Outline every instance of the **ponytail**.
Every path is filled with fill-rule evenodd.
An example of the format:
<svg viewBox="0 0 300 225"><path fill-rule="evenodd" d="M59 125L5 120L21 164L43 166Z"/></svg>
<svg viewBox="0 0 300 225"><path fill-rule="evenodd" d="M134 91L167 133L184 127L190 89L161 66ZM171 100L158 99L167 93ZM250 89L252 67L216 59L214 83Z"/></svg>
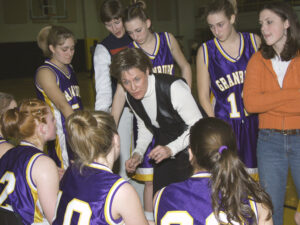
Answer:
<svg viewBox="0 0 300 225"><path fill-rule="evenodd" d="M236 0L228 0L230 3L233 9L235 15L238 13L237 2Z"/></svg>
<svg viewBox="0 0 300 225"><path fill-rule="evenodd" d="M7 139L11 138L19 140L33 136L35 132L36 126L36 122L46 123L46 116L49 110L47 106L43 101L36 99L29 99L27 100L23 100L20 105L16 108L7 110L1 117L1 129L3 136Z"/></svg>
<svg viewBox="0 0 300 225"><path fill-rule="evenodd" d="M149 17L146 12L146 4L145 2L141 0L137 0L138 1L134 1L136 2L132 4L127 7L124 11L123 21L124 23L136 18L138 18L142 20L144 23L148 18L149 20Z"/></svg>
<svg viewBox="0 0 300 225"><path fill-rule="evenodd" d="M42 51L44 55L44 56L49 57L51 56L51 51L49 49L48 40L48 36L51 29L51 27L50 25L42 28L39 32L37 36L37 42L38 46Z"/></svg>
<svg viewBox="0 0 300 225"><path fill-rule="evenodd" d="M244 165L238 157L237 152L236 138L231 126L224 121L219 119L210 117L202 119L193 125L190 130L190 145L194 158L192 162L194 169L204 169L211 173L211 179L210 183L211 191L212 206L215 216L220 223L225 222L220 220L220 211L223 211L227 216L228 223L236 222L249 224L249 220L256 224L256 217L249 204L249 197L256 202L261 203L271 210L272 210L272 204L270 198L267 194L251 177L247 172ZM267 217L270 218L271 214Z"/></svg>
<svg viewBox="0 0 300 225"><path fill-rule="evenodd" d="M245 169L243 163L239 159L234 149L230 149L228 148L220 153L217 149L215 152L215 166L211 170L211 188L212 192L211 196L212 200L212 205L216 219L218 220L220 224L225 221L221 221L219 217L219 212L222 211L227 215L227 220L229 224L235 221L243 225L243 222L247 223L248 219L251 218L255 221L255 215L251 208L247 202L248 196L254 196L247 191L247 185L253 186L255 181L252 180L253 184L250 184L249 179L253 179L249 175Z"/></svg>
<svg viewBox="0 0 300 225"><path fill-rule="evenodd" d="M68 142L76 156L75 162L79 167L81 171L84 166L88 164L93 162L101 156L104 157L111 151L113 144L113 138L116 133L117 135L117 129L113 118L110 114L101 111L95 112L82 111L78 110L80 111L76 111L69 116L66 121L66 127L68 135Z"/></svg>
<svg viewBox="0 0 300 225"><path fill-rule="evenodd" d="M215 0L207 6L205 14L205 17L206 19L209 14L219 13L220 12L224 12L224 13L228 19L230 19L232 15L237 15L238 10L237 7L237 1L235 0Z"/></svg>
<svg viewBox="0 0 300 225"><path fill-rule="evenodd" d="M2 115L1 120L1 131L3 135L6 139L13 138L18 139L18 135L19 131L18 122L20 117L18 108L13 108L15 109L10 109L8 110Z"/></svg>
<svg viewBox="0 0 300 225"><path fill-rule="evenodd" d="M66 39L71 38L76 42L74 35L70 30L62 26L53 25L49 25L47 26L42 28L38 34L37 37L37 43L39 47L42 51L45 57L49 58L52 57L52 53L49 48L49 45L56 46L63 43Z"/></svg>

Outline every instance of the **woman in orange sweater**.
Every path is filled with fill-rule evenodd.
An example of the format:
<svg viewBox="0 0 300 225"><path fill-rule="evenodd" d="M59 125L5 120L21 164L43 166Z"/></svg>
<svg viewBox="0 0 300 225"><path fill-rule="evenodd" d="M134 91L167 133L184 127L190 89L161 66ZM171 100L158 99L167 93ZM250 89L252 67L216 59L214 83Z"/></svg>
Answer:
<svg viewBox="0 0 300 225"><path fill-rule="evenodd" d="M261 25L262 43L260 51L253 55L248 64L244 89L244 101L247 111L253 113L259 113L259 134L257 147L258 169L261 184L270 195L273 202L274 208L273 220L275 225L283 224L283 210L286 181L289 167L290 167L298 195L300 197L300 86L300 25L297 16L288 3L279 2L281 3L272 3L264 6L259 15L259 21Z"/></svg>

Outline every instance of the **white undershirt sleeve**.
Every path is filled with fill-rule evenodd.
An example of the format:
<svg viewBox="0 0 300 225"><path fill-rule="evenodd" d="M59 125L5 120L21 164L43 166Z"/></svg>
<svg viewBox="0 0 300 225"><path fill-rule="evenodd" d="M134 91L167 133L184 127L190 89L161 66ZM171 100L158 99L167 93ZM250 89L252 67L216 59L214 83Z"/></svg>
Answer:
<svg viewBox="0 0 300 225"><path fill-rule="evenodd" d="M96 93L95 110L100 110L105 111L109 113L112 102L112 96L111 79L109 71L109 67L111 63L111 57L108 51L103 45L99 44L96 47L93 58L95 75L95 87Z"/></svg>
<svg viewBox="0 0 300 225"><path fill-rule="evenodd" d="M175 110L176 110L188 127L188 129L181 134L178 138L166 145L172 150L172 156L175 156L179 152L186 148L189 144L189 137L190 127L202 117L201 113L192 95L189 87L186 83L181 80L176 80L171 86L171 101Z"/></svg>

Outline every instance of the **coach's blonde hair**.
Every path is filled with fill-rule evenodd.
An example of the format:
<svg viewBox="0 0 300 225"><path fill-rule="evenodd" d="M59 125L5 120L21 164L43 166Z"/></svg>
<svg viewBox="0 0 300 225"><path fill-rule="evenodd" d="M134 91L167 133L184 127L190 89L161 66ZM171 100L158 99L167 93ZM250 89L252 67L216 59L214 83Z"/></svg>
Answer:
<svg viewBox="0 0 300 225"><path fill-rule="evenodd" d="M68 117L66 121L66 127L68 135L68 141L72 149L76 156L75 162L80 166L81 170L84 165L91 163L100 156L105 157L110 151L113 146L113 138L116 133L117 135L117 129L113 117L109 114L105 112L100 111L96 112L80 111L76 111Z"/></svg>

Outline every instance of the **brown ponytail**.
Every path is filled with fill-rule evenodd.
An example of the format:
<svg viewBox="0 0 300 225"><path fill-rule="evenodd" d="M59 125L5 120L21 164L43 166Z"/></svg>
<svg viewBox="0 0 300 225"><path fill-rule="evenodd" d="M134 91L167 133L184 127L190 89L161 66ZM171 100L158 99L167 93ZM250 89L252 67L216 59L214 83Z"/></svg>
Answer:
<svg viewBox="0 0 300 225"><path fill-rule="evenodd" d="M141 0L139 0L134 3L128 6L124 11L123 21L124 23L136 18L138 18L142 20L144 23L148 18L149 20L149 17L146 12L146 3L143 1Z"/></svg>
<svg viewBox="0 0 300 225"><path fill-rule="evenodd" d="M232 223L234 221L248 224L250 219L256 224L256 218L254 213L248 203L249 196L256 202L264 204L268 209L272 210L272 204L269 196L251 177L247 172L243 164L237 156L237 148L235 135L230 125L222 120L215 118L204 118L193 125L190 131L190 142L191 150L195 158L192 162L193 166L196 170L200 168L204 169L211 173L211 191L212 207L216 218L221 223L219 216L220 211L223 211L227 216L228 223ZM221 146L226 146L223 151L219 151ZM267 217L270 218L271 214Z"/></svg>
<svg viewBox="0 0 300 225"><path fill-rule="evenodd" d="M224 12L224 13L228 19L230 19L232 15L237 15L237 10L238 12L237 5L237 1L235 0L214 0L207 6L205 14L205 19L210 14L222 12Z"/></svg>
<svg viewBox="0 0 300 225"><path fill-rule="evenodd" d="M81 111L76 111L68 117L66 121L66 127L68 135L68 141L72 149L76 156L76 162L78 166L82 169L86 165L93 162L100 156L104 157L109 153L112 148L113 144L113 138L114 134L117 134L117 129L113 117L109 114L105 112L99 111L95 112Z"/></svg>
<svg viewBox="0 0 300 225"><path fill-rule="evenodd" d="M39 47L42 51L45 57L50 58L52 57L52 53L49 48L49 44L55 47L58 45L63 43L66 39L71 38L76 42L74 35L70 30L62 26L50 25L43 27L39 32L37 38L37 43Z"/></svg>
<svg viewBox="0 0 300 225"><path fill-rule="evenodd" d="M48 107L45 102L37 99L30 99L26 100L23 100L20 105L16 108L8 110L2 115L1 120L1 129L2 133L5 138L13 138L17 140L22 140L22 139L30 137L34 135L36 126L36 121L46 123L46 116L48 112Z"/></svg>

